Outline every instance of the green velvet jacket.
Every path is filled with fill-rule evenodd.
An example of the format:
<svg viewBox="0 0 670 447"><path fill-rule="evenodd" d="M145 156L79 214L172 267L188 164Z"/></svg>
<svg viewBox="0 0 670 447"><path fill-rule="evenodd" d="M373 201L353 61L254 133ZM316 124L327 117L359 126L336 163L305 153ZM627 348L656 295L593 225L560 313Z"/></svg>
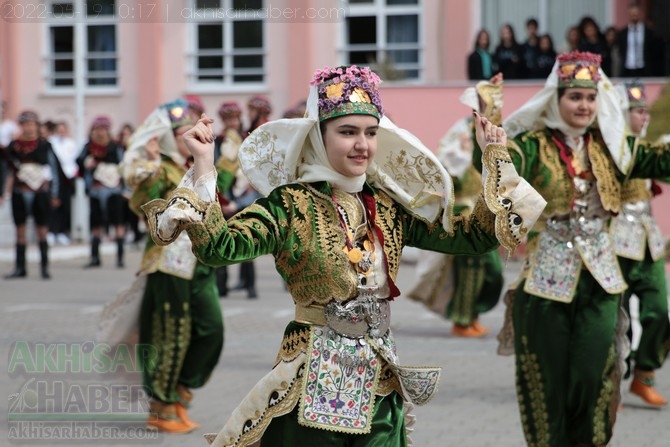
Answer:
<svg viewBox="0 0 670 447"><path fill-rule="evenodd" d="M565 162L561 159L558 147L553 141L550 128L523 133L508 141L508 151L517 170L548 202L542 216L534 228L534 232L543 230L546 217L569 214L574 194L574 185ZM621 205L630 199L624 192L624 184L627 176L618 169L607 148L598 129L590 129L587 151L602 203L605 209L613 213L618 213L621 209ZM670 144L656 145L630 136L628 141L633 157L627 178L666 178L670 172ZM476 148L474 159L477 160L480 149Z"/></svg>
<svg viewBox="0 0 670 447"><path fill-rule="evenodd" d="M180 189L180 197L187 197L188 202L203 216L202 221L185 225L196 255L203 263L215 266L234 264L268 254L274 255L277 270L284 280L296 303L305 306L312 304L325 304L333 299L344 301L357 296L358 278L343 250L345 246L345 234L341 227L338 212L333 204L331 186L325 182L310 184L291 184L277 188L267 197L260 199L226 222L217 203L201 201L192 191ZM377 240L382 242L392 297L399 294L393 283L397 276L403 246L408 246L454 254L481 254L498 247L495 231L495 216L480 197L470 217L457 216L454 221L454 232L451 236L443 228L440 221L430 224L418 219L397 204L385 193L365 184L363 197L370 214Z"/></svg>

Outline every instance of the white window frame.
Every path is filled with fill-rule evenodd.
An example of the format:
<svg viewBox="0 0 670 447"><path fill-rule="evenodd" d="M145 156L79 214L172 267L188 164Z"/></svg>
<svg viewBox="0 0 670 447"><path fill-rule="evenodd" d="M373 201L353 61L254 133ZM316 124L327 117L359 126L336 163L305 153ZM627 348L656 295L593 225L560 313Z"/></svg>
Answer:
<svg viewBox="0 0 670 447"><path fill-rule="evenodd" d="M246 21L242 18L229 17L233 0L219 0L221 6L218 10L203 14L201 13L194 14L195 17L188 21L187 34L188 49L186 54L187 60L187 83L189 92L198 94L221 93L252 93L267 90L268 86L267 47L268 43L267 32L267 22L263 19L251 17L247 18L248 21L261 21L262 27L262 50L236 50L233 46L233 23ZM204 24L220 24L223 28L223 46L222 51L212 50L212 55L223 56L223 80L204 81L197 79L200 73L197 66L199 56L208 55L208 51L199 51L197 47L198 43L198 26ZM234 74L245 74L239 72L240 68L234 72L233 57L242 55L260 55L263 59L262 75L263 81L238 83L232 80ZM196 11L196 0L189 0L190 11ZM261 9L266 6L268 0L262 0ZM249 74L258 74L254 71Z"/></svg>
<svg viewBox="0 0 670 447"><path fill-rule="evenodd" d="M74 94L77 88L77 69L76 64L78 60L82 60L84 65L83 70L84 75L83 90L86 94L105 95L118 95L120 91L120 61L118 49L119 37L119 24L115 13L103 16L85 16L86 0L45 0L47 16L44 22L43 42L42 75L45 94L51 96L70 96ZM116 51L104 53L105 58L116 58L115 78L117 82L113 85L89 85L89 74L88 63L90 55L87 50L88 31L87 27L93 25L115 25L115 45ZM67 53L72 55L73 63L73 86L56 86L52 84L55 77L55 73L52 68L52 61L56 58L52 52L51 27L73 27L73 53ZM73 3L73 14L56 17L51 16L52 7L53 3ZM82 46L82 56L77 53L78 45ZM83 32L83 36L77 35Z"/></svg>
<svg viewBox="0 0 670 447"><path fill-rule="evenodd" d="M387 5L385 0L373 0L369 3L363 4L349 3L347 17L370 16L375 16L377 21L376 45L356 45L356 49L377 51L378 56L384 57L386 50L393 50L416 49L418 55L416 67L412 66L406 68L401 66L400 69L416 69L419 77L399 80L385 80L385 82L397 84L406 83L412 84L424 82L425 76L425 63L424 59L425 45L423 18L423 0L418 0L416 5ZM416 45L390 44L386 41L387 27L386 17L395 15L416 15L418 22L418 40ZM347 40L347 25L346 20L341 23L339 61L340 65L349 65L348 56L352 49Z"/></svg>

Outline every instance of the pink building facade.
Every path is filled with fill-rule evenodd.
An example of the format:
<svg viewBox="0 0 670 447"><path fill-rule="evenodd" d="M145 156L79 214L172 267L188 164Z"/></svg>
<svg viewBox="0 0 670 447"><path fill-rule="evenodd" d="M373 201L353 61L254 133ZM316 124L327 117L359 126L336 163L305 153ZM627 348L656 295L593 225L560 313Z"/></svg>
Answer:
<svg viewBox="0 0 670 447"><path fill-rule="evenodd" d="M69 122L73 135L83 142L93 117L102 114L110 116L115 132L124 123L139 124L156 105L186 95L198 95L212 117L222 102L234 100L244 104L253 93L267 95L274 107L273 118L280 118L284 110L305 99L309 80L315 68L343 64L388 61L381 64L385 109L397 124L413 132L430 148L435 148L442 135L454 122L470 112L458 99L463 90L473 83L466 80L466 57L472 50L475 33L487 24L493 38L502 22L514 21L519 42L524 40L523 22L530 16L540 17L540 31L557 30L553 40L560 49L563 37L560 31L587 13L593 15L603 28L609 23L619 27L626 23L626 0L564 0L558 3L547 0L271 0L13 0L3 3L0 20L0 96L6 103L6 112L11 118L24 109L36 109L41 118ZM505 111L514 110L542 86L540 81L508 81L505 90ZM649 80L647 93L653 102L665 80ZM558 18L551 8L560 3L562 14L573 14ZM666 229L670 234L670 217Z"/></svg>

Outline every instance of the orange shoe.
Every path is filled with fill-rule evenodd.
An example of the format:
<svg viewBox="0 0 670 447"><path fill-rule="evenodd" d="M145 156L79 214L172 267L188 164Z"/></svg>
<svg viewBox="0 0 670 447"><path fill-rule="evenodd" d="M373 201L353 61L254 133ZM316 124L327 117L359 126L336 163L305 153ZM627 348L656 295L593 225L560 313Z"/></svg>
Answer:
<svg viewBox="0 0 670 447"><path fill-rule="evenodd" d="M188 425L177 416L177 404L173 404L155 401L151 401L150 404L150 414L147 423L147 429L152 430L157 430L165 433L176 434L184 434L192 431L196 428Z"/></svg>
<svg viewBox="0 0 670 447"><path fill-rule="evenodd" d="M631 384L630 391L631 393L636 395L646 402L649 405L659 408L667 405L668 401L655 390L654 385L654 378L655 376L653 371L645 371L635 370L634 374L634 378Z"/></svg>
<svg viewBox="0 0 670 447"><path fill-rule="evenodd" d="M193 431L201 426L201 425L189 418L186 407L182 403L178 402L176 405L177 409L176 408L176 413L180 420L185 424L190 427Z"/></svg>
<svg viewBox="0 0 670 447"><path fill-rule="evenodd" d="M187 412L187 408L192 400L193 396L192 392L185 386L181 384L177 384L176 390L179 396L179 400L176 404L176 415L187 425L195 429L199 428L200 424L197 423L190 418Z"/></svg>
<svg viewBox="0 0 670 447"><path fill-rule="evenodd" d="M478 320L474 320L471 325L472 327L483 335L487 335L490 332L488 328L480 324Z"/></svg>
<svg viewBox="0 0 670 447"><path fill-rule="evenodd" d="M477 338L482 337L486 334L479 331L472 326L467 326L458 324L454 324L451 331L452 335L460 337L471 338Z"/></svg>

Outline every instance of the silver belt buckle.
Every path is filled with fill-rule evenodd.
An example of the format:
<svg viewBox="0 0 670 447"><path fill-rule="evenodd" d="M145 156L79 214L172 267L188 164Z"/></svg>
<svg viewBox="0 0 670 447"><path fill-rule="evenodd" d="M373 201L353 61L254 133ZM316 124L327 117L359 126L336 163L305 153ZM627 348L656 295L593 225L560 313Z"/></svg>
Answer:
<svg viewBox="0 0 670 447"><path fill-rule="evenodd" d="M390 305L387 299L380 299L376 297L377 287L371 287L359 286L359 296L344 303L333 301L325 306L324 312L328 326L342 336L353 338L361 338L367 335L376 338L383 336L388 330L390 326Z"/></svg>

